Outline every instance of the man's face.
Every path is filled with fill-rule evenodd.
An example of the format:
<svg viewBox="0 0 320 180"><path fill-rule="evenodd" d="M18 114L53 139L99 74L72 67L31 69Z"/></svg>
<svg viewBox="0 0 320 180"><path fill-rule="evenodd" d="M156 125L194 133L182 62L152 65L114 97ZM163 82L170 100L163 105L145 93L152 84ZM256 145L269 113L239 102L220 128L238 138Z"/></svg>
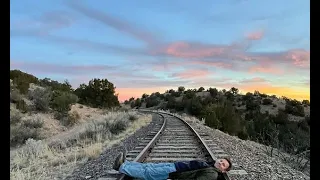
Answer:
<svg viewBox="0 0 320 180"><path fill-rule="evenodd" d="M229 166L229 164L227 160L225 159L217 159L215 162L214 166L218 169L222 171L222 172L226 172L226 170Z"/></svg>

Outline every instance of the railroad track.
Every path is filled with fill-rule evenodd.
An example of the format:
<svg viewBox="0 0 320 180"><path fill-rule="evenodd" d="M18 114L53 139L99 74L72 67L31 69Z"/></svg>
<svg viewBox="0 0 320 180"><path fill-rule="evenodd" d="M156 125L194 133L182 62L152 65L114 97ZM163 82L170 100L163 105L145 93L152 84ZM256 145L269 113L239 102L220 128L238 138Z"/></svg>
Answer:
<svg viewBox="0 0 320 180"><path fill-rule="evenodd" d="M160 162L170 162L183 161L196 160L213 161L218 158L229 157L223 150L219 149L215 143L213 143L211 139L202 138L200 134L185 121L169 113L161 112L153 112L159 115L162 119L163 123L150 132L145 138L140 140L140 144L132 150L127 153L126 159L131 161L142 162L151 162L155 163ZM231 175L239 175L246 174L246 172L242 170L231 170ZM118 180L131 179L127 175L122 174L117 178ZM230 178L228 174L223 174L220 178L225 180L229 180ZM154 111L140 110L143 112L152 112Z"/></svg>

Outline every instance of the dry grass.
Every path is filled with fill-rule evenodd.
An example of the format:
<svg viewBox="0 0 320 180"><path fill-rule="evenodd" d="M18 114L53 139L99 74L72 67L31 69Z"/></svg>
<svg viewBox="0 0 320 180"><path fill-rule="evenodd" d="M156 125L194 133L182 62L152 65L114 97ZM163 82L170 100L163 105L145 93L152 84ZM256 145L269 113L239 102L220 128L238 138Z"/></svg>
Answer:
<svg viewBox="0 0 320 180"><path fill-rule="evenodd" d="M100 155L102 151L119 142L133 133L138 129L146 125L151 122L151 115L143 115L136 112L111 112L104 115L100 114L97 119L92 119L86 123L81 124L57 137L52 138L41 141L42 140L37 141L29 139L24 147L18 149L10 155L10 179L24 180L45 179L62 179L72 172L75 167L80 163L86 162L87 160L96 158ZM116 134L109 133L107 125L104 130L103 128L103 124L111 125L119 122L124 120L128 124L126 129ZM90 133L93 134L94 138L90 136L81 136L81 134L89 135ZM133 120L132 116L136 116L136 120ZM52 146L55 144L59 144L62 146ZM102 128L104 131L98 131ZM84 107L80 109L86 109Z"/></svg>

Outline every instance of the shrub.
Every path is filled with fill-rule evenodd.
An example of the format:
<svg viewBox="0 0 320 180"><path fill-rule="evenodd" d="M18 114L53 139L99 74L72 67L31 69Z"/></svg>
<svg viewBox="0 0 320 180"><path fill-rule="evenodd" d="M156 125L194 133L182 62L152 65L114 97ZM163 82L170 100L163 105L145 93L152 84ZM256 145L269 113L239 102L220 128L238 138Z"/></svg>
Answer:
<svg viewBox="0 0 320 180"><path fill-rule="evenodd" d="M261 108L258 102L253 100L249 100L247 101L246 102L246 109L249 111L260 111L260 107Z"/></svg>
<svg viewBox="0 0 320 180"><path fill-rule="evenodd" d="M21 121L22 115L19 111L15 110L10 110L10 125L13 125L19 123Z"/></svg>
<svg viewBox="0 0 320 180"><path fill-rule="evenodd" d="M71 93L65 92L55 92L54 96L52 100L51 105L52 109L53 109L59 112L67 112L71 109L71 105L76 103L78 101L78 97L75 95Z"/></svg>
<svg viewBox="0 0 320 180"><path fill-rule="evenodd" d="M201 92L205 90L203 87L200 87L198 90L198 92Z"/></svg>
<svg viewBox="0 0 320 180"><path fill-rule="evenodd" d="M304 107L301 105L292 105L288 103L286 103L285 110L287 113L298 116L304 117L305 113L304 112Z"/></svg>
<svg viewBox="0 0 320 180"><path fill-rule="evenodd" d="M30 117L27 119L23 121L22 125L27 128L34 129L40 128L43 127L44 122L43 121L41 118L42 117L37 116L35 117Z"/></svg>
<svg viewBox="0 0 320 180"><path fill-rule="evenodd" d="M36 110L41 111L45 111L49 110L49 104L51 99L52 93L50 90L51 89L43 88L36 88L34 89L29 91L28 95L30 100L33 102L35 109Z"/></svg>
<svg viewBox="0 0 320 180"><path fill-rule="evenodd" d="M310 104L309 100L303 100L302 103L303 104L307 106L310 106Z"/></svg>
<svg viewBox="0 0 320 180"><path fill-rule="evenodd" d="M266 98L265 100L264 98L262 104L265 105L271 105L273 101L270 99Z"/></svg>
<svg viewBox="0 0 320 180"><path fill-rule="evenodd" d="M265 98L269 97L267 95L263 93L264 94L260 94L260 97Z"/></svg>
<svg viewBox="0 0 320 180"><path fill-rule="evenodd" d="M110 126L110 129L109 129L112 134L116 134L116 135L124 131L128 126L128 121L125 119L119 119L115 120Z"/></svg>
<svg viewBox="0 0 320 180"><path fill-rule="evenodd" d="M208 90L210 94L213 98L217 96L218 94L218 90L215 88L209 88Z"/></svg>
<svg viewBox="0 0 320 180"><path fill-rule="evenodd" d="M245 140L246 140L250 137L249 136L247 132L243 130L244 131L239 131L237 135L240 139Z"/></svg>
<svg viewBox="0 0 320 180"><path fill-rule="evenodd" d="M211 112L207 112L209 113L205 115L205 124L210 127L217 129L219 129L221 125L221 121L220 123L219 118L218 120L214 111Z"/></svg>
<svg viewBox="0 0 320 180"><path fill-rule="evenodd" d="M19 102L22 98L22 97L18 89L12 89L10 92L10 102L15 103Z"/></svg>
<svg viewBox="0 0 320 180"><path fill-rule="evenodd" d="M27 106L26 102L22 99L18 101L16 105L17 110L18 109L23 113L29 112L28 111L28 104Z"/></svg>
<svg viewBox="0 0 320 180"><path fill-rule="evenodd" d="M130 121L134 121L138 119L139 118L135 115L129 115L129 119Z"/></svg>
<svg viewBox="0 0 320 180"><path fill-rule="evenodd" d="M30 138L35 139L40 139L40 136L38 128L29 128L22 125L17 125L19 126L10 126L10 146L15 146L23 144L27 140Z"/></svg>
<svg viewBox="0 0 320 180"><path fill-rule="evenodd" d="M284 125L284 124L288 123L288 115L284 110L280 109L278 109L278 113L277 114L274 118L274 123L277 124Z"/></svg>
<svg viewBox="0 0 320 180"><path fill-rule="evenodd" d="M69 120L65 123L68 125L73 125L79 122L80 118L81 118L78 112L77 111L73 111L69 113L68 112L68 116L67 120Z"/></svg>
<svg viewBox="0 0 320 180"><path fill-rule="evenodd" d="M179 88L178 86L178 91L181 92L185 91L185 87L181 86Z"/></svg>

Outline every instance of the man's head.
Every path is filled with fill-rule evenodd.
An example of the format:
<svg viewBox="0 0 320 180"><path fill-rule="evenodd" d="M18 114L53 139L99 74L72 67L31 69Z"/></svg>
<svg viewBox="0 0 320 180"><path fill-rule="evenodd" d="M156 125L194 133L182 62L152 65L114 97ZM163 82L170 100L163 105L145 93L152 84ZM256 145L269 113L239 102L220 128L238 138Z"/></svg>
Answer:
<svg viewBox="0 0 320 180"><path fill-rule="evenodd" d="M220 172L224 172L222 173L229 171L231 169L232 165L231 161L229 160L231 159L225 158L221 158L223 159L218 159L216 160L214 166L218 169L222 171Z"/></svg>

